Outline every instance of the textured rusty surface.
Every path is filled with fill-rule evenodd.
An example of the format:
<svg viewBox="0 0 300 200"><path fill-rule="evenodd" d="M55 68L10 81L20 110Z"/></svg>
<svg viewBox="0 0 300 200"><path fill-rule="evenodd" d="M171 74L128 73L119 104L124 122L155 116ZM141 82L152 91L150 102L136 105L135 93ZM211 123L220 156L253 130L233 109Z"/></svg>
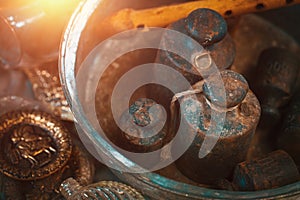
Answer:
<svg viewBox="0 0 300 200"><path fill-rule="evenodd" d="M188 16L185 20L185 28L187 31L187 33L203 46L206 46L211 45L223 39L227 32L227 24L223 17L220 14L213 10L205 8L201 9L197 9L190 13Z"/></svg>
<svg viewBox="0 0 300 200"><path fill-rule="evenodd" d="M220 119L218 114L213 122L211 119L211 111L220 112L225 112L217 109L219 108L209 105L203 93L197 94L200 110L194 109L195 105L195 101L191 101L191 97L187 96L181 100L181 111L185 116L185 122L188 127L190 127L185 136L182 140L186 140L187 137L193 137L193 131L197 131L196 137L193 139L193 143L183 155L176 162L178 169L189 178L195 181L206 184L212 184L219 179L225 178L229 178L236 164L244 160L246 156L251 139L253 135L260 116L260 106L258 101L254 94L249 90L244 98L240 98L238 95L244 96L243 92L236 94L236 99L240 100L238 105L226 111L226 117L223 126L219 128L220 124L215 124L211 122L217 123ZM200 159L198 156L200 148L206 136L207 137L218 137L217 131L220 131L220 137L214 147L205 157ZM220 75L224 74L223 80L225 83L225 91L230 91L232 84L230 84L233 81L224 77L229 74L224 70ZM245 83L244 81L237 81L236 84L241 84L241 88L243 88Z"/></svg>
<svg viewBox="0 0 300 200"><path fill-rule="evenodd" d="M233 182L236 186L238 190L246 191L259 190L269 189L278 187L282 186L299 181L300 176L297 167L294 162L292 158L285 152L281 150L277 150L260 159L255 159L250 161L239 163L235 169L234 173Z"/></svg>
<svg viewBox="0 0 300 200"><path fill-rule="evenodd" d="M217 106L229 108L233 107L241 103L244 99L247 94L249 89L248 84L246 80L243 76L239 74L229 70L225 70L220 74L222 78L223 84L217 75L212 75L205 80L204 82L203 89L203 93L208 100L213 104ZM223 90L222 90L218 87L217 87L220 82L223 86L224 84L225 94L223 94ZM225 95L225 100L222 95L222 94Z"/></svg>

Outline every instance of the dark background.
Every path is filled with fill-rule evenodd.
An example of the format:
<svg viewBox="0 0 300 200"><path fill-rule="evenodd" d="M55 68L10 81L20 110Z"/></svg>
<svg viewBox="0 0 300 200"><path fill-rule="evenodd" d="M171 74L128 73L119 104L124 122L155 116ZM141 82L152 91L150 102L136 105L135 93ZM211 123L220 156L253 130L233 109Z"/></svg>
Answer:
<svg viewBox="0 0 300 200"><path fill-rule="evenodd" d="M270 21L277 26L284 30L291 36L300 44L300 5L293 5L293 6L281 8L273 10L263 12L258 14L259 15Z"/></svg>

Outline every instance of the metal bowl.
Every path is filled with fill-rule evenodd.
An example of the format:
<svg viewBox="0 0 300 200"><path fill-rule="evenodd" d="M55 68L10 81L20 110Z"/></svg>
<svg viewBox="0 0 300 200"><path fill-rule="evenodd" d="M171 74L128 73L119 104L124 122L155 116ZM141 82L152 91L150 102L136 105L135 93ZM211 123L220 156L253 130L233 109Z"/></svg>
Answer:
<svg viewBox="0 0 300 200"><path fill-rule="evenodd" d="M190 182L179 175L179 178L171 175L175 173L159 172L152 172L136 174L127 172L134 168L141 168L123 155L101 136L93 126L85 112L86 103L80 99L77 90L80 86L76 84L76 75L82 63L92 49L101 41L106 37L99 32L99 28L105 30L105 27L95 27L98 21L114 10L121 8L121 4L118 8L113 7L115 1L94 0L84 0L77 8L73 14L65 31L60 50L60 76L64 91L78 125L84 132L80 132L81 138L93 146L92 148L102 154L102 159L115 163L118 170L113 170L114 174L124 181L135 187L145 195L153 199L176 199L278 199L282 198L295 199L300 198L300 182L274 189L251 192L240 192L210 189ZM263 49L272 46L282 46L291 50L299 53L299 48L295 41L288 35L260 17L253 15L244 15L234 21L233 25L230 32L236 43L237 53L235 61L232 69L241 73L248 79L253 78L253 70L260 52ZM94 75L91 73L86 73L86 81ZM177 170L172 168L168 170Z"/></svg>

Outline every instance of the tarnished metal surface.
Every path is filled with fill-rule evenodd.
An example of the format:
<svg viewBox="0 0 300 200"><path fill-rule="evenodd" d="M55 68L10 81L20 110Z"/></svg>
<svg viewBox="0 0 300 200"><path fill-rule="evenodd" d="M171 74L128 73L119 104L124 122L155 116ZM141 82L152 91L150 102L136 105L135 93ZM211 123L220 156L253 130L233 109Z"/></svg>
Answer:
<svg viewBox="0 0 300 200"><path fill-rule="evenodd" d="M24 199L33 200L61 199L58 190L59 184L65 179L69 177L73 177L79 182L84 185L91 183L94 177L94 166L93 162L87 154L77 146L72 144L69 132L65 129L63 124L51 115L45 112L34 110L21 110L19 111L13 111L5 114L0 117L0 140L1 144L0 165L0 189L4 199L20 200Z"/></svg>
<svg viewBox="0 0 300 200"><path fill-rule="evenodd" d="M2 143L1 147L0 162L0 171L6 175L16 179L25 180L34 180L46 177L54 173L64 166L70 158L72 149L71 139L67 131L60 122L59 122L49 114L38 111L13 111L0 116L0 139Z"/></svg>
<svg viewBox="0 0 300 200"><path fill-rule="evenodd" d="M63 92L59 78L57 63L57 61L54 62L43 64L37 67L29 68L24 70L30 81L31 82L35 98L43 103L51 109L54 114L64 120L73 121L74 119L70 109Z"/></svg>
<svg viewBox="0 0 300 200"><path fill-rule="evenodd" d="M144 197L138 192L133 188L129 186L119 182L109 181L103 181L89 185L84 187L80 186L78 182L71 178L69 178L62 183L60 187L60 190L63 196L68 200L144 200Z"/></svg>
<svg viewBox="0 0 300 200"><path fill-rule="evenodd" d="M197 9L190 13L186 19L185 20L185 27L184 27L188 34L189 35L199 42L202 46L208 46L218 42L223 39L227 32L227 24L223 17L220 14L213 10L204 8L202 9Z"/></svg>

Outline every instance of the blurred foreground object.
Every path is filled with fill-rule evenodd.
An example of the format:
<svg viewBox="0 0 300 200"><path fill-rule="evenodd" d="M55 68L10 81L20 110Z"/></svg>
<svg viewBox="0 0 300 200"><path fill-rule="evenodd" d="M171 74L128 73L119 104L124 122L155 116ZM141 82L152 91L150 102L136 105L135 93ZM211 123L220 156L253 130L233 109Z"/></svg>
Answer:
<svg viewBox="0 0 300 200"><path fill-rule="evenodd" d="M78 3L79 0L37 0L33 1L19 3L18 6L12 6L0 9L0 59L2 65L11 67L31 65L57 59L58 57L59 45L65 26ZM15 5L13 1L11 5Z"/></svg>
<svg viewBox="0 0 300 200"><path fill-rule="evenodd" d="M62 120L73 121L74 119L69 106L64 95L60 81L59 76L57 64L57 60L49 63L45 63L33 68L28 68L24 69L24 71L32 85L33 92L36 99L40 101L43 105L47 106L49 110L51 110L54 115L62 119Z"/></svg>

